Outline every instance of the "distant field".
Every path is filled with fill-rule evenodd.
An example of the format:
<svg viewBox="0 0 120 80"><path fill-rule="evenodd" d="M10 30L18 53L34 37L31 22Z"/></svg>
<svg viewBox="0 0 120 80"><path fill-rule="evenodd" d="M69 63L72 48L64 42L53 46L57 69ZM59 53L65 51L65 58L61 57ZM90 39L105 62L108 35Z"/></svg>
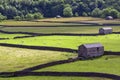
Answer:
<svg viewBox="0 0 120 80"><path fill-rule="evenodd" d="M107 20L100 18L86 17L73 17L69 18L51 18L38 20L38 21L43 22L83 22L96 23L102 24L106 23L107 24L112 24L110 23L115 24L120 24L120 20Z"/></svg>
<svg viewBox="0 0 120 80"><path fill-rule="evenodd" d="M14 39L8 40L0 40L0 43L4 43L17 44L26 45L41 46L48 46L52 47L50 46L57 47L68 48L77 49L79 45L86 43L98 43L98 42L103 44L105 46L105 50L110 51L120 51L120 41L119 43L120 39L120 35L118 34L109 34L111 35L96 36L41 36L29 38L20 39L12 40Z"/></svg>
<svg viewBox="0 0 120 80"><path fill-rule="evenodd" d="M97 22L98 25L105 24L120 24L120 20L107 20L99 18L87 17L73 17L69 18L49 18L37 20L31 21L20 21L8 20L0 22L0 25L8 26L17 27L23 26L24 27L29 27L29 26L33 27L37 26L40 27L44 27L45 26L50 27L55 26L56 27L63 26L67 26L68 27L72 25L76 26L83 25L91 25L91 23L95 23L96 24Z"/></svg>
<svg viewBox="0 0 120 80"><path fill-rule="evenodd" d="M48 21L55 21L59 22L63 21L61 22L75 21L82 21L86 20L84 21L92 20L96 20L94 21L98 20L102 20L98 18L86 17L74 17L72 18L58 18L60 19L54 18L50 18L44 19L33 21L20 21L8 20L0 22L0 25L6 25L17 26L21 26L19 25L24 26L24 25L27 26L28 25L32 26L36 26L49 25L47 26L54 25L67 25L64 23L52 23ZM71 23L70 25L72 25Z"/></svg>
<svg viewBox="0 0 120 80"><path fill-rule="evenodd" d="M52 21L59 22L63 22L76 21L91 21L100 20L104 20L100 18L87 17L72 17L70 18L50 18L38 20L39 21Z"/></svg>
<svg viewBox="0 0 120 80"><path fill-rule="evenodd" d="M120 20L97 20L95 21L84 21L87 23L92 23L105 24L120 24Z"/></svg>
<svg viewBox="0 0 120 80"><path fill-rule="evenodd" d="M79 61L71 63L59 65L54 66L38 70L37 69L38 72L43 71L51 71L66 72L99 72L113 74L120 75L120 63L119 65L120 61L120 56L114 56L110 55L112 56L104 56L100 58L92 60L83 61Z"/></svg>
<svg viewBox="0 0 120 80"><path fill-rule="evenodd" d="M51 51L35 50L26 49L16 48L4 47L0 46L0 72L7 72L16 71L31 67L45 63L51 62L54 61L67 59L71 57L76 56L76 54L61 52Z"/></svg>
<svg viewBox="0 0 120 80"><path fill-rule="evenodd" d="M86 26L74 27L76 26L70 27L64 27L60 26L62 27L1 27L0 30L10 31L13 32L11 31L16 32L20 32L18 31L23 32L27 32L42 33L79 33L77 34L84 33L89 33L87 34L92 33L98 33L99 32L99 28L104 27L106 26ZM120 26L114 26L112 27L114 32L120 32Z"/></svg>
<svg viewBox="0 0 120 80"><path fill-rule="evenodd" d="M0 38L13 38L19 36L27 36L29 35L23 34L10 34L0 33Z"/></svg>
<svg viewBox="0 0 120 80"><path fill-rule="evenodd" d="M43 27L45 26L50 27L55 26L55 27L59 26L63 26L76 25L76 26L79 25L85 25L83 24L76 24L72 23L74 24L63 23L55 22L56 23L50 22L46 22L32 21L19 21L7 20L8 21L4 21L0 22L0 25L7 26L20 27L20 26L27 27L31 26L34 27L34 26Z"/></svg>

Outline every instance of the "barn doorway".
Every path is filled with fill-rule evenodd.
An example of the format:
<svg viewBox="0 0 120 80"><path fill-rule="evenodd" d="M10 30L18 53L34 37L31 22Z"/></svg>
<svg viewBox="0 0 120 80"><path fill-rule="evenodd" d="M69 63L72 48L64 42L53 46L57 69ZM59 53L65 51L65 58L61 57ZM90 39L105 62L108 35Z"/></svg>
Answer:
<svg viewBox="0 0 120 80"><path fill-rule="evenodd" d="M99 47L97 47L97 52L99 52Z"/></svg>

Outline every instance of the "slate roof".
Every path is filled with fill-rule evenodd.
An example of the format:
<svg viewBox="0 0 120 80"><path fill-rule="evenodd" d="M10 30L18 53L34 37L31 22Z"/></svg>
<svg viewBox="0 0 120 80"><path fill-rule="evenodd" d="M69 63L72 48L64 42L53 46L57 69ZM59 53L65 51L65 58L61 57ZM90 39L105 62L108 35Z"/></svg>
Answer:
<svg viewBox="0 0 120 80"><path fill-rule="evenodd" d="M112 16L108 16L105 18L114 18Z"/></svg>
<svg viewBox="0 0 120 80"><path fill-rule="evenodd" d="M99 28L102 29L107 30L111 30L113 28L109 27L102 27L104 28Z"/></svg>
<svg viewBox="0 0 120 80"><path fill-rule="evenodd" d="M87 47L85 48L90 48L99 47L103 47L103 45L99 43L94 43L90 44L83 44L83 46Z"/></svg>
<svg viewBox="0 0 120 80"><path fill-rule="evenodd" d="M55 16L58 17L62 17L59 15Z"/></svg>

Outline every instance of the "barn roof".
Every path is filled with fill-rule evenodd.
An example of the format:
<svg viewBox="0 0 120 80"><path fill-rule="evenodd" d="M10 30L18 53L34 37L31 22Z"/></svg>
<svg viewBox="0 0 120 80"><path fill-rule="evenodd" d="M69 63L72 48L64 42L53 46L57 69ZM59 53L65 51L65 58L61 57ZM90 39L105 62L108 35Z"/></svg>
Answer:
<svg viewBox="0 0 120 80"><path fill-rule="evenodd" d="M104 27L100 29L108 30L111 30L113 28L109 27Z"/></svg>
<svg viewBox="0 0 120 80"><path fill-rule="evenodd" d="M107 16L106 19L109 20L113 20L113 17L111 16Z"/></svg>
<svg viewBox="0 0 120 80"><path fill-rule="evenodd" d="M114 18L112 16L108 16L105 18Z"/></svg>
<svg viewBox="0 0 120 80"><path fill-rule="evenodd" d="M99 47L103 47L103 45L99 43L93 43L91 44L83 44L83 46L85 46L87 48Z"/></svg>
<svg viewBox="0 0 120 80"><path fill-rule="evenodd" d="M60 18L62 16L58 15L56 17Z"/></svg>

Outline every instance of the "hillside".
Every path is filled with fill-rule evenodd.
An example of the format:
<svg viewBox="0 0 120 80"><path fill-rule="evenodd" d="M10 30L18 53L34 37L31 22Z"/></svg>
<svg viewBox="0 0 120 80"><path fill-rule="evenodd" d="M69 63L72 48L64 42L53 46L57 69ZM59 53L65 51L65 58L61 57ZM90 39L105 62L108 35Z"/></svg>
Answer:
<svg viewBox="0 0 120 80"><path fill-rule="evenodd" d="M119 18L120 10L120 0L0 0L0 19L11 19L22 20L26 20L37 19L45 17L56 17L56 15L59 15L64 17L81 16L87 16L100 17L113 16L115 18Z"/></svg>

